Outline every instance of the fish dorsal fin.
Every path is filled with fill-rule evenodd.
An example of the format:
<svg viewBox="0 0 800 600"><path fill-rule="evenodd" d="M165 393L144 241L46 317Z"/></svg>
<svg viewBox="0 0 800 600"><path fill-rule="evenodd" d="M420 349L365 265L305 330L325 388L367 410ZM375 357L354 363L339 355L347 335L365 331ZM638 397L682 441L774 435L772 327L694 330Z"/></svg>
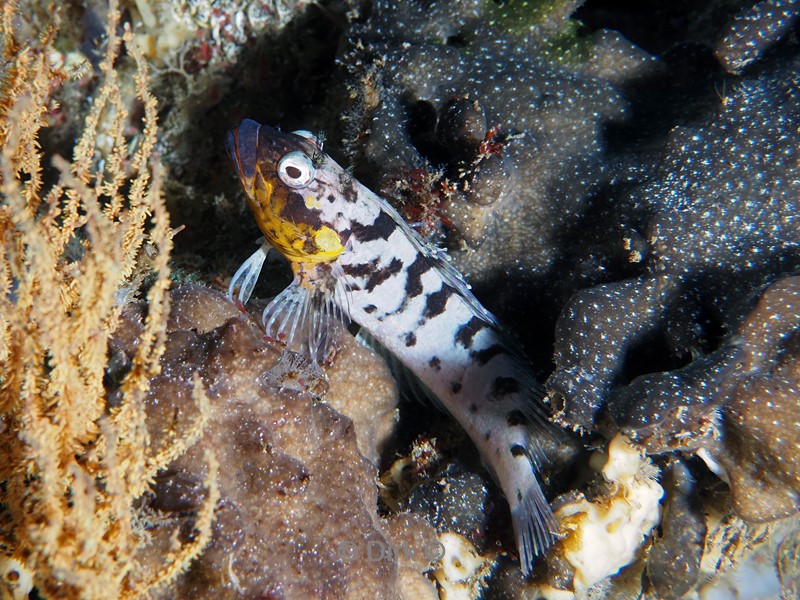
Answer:
<svg viewBox="0 0 800 600"><path fill-rule="evenodd" d="M499 323L496 317L480 304L472 292L470 286L459 271L452 265L451 260L446 251L434 245L425 243L419 235L387 201L364 187L370 195L372 200L378 204L382 210L392 218L396 224L412 242L417 250L433 262L441 274L444 281L451 287L467 302L474 313L491 325L497 327Z"/></svg>

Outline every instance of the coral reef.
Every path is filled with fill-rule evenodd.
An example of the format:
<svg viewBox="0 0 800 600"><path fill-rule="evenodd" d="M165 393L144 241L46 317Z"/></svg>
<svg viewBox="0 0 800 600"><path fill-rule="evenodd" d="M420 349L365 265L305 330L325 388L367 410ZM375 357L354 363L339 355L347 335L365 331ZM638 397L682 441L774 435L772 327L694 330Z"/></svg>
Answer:
<svg viewBox="0 0 800 600"><path fill-rule="evenodd" d="M219 463L219 499L209 547L177 581L164 597L250 597L268 595L290 598L315 597L416 597L403 590L431 587L420 572L427 569L437 545L434 530L421 519L399 514L389 524L377 516L376 468L359 453L353 422L307 392L281 391L266 382L265 374L277 363L281 348L265 340L262 330L221 293L199 286L185 286L172 292L172 307L160 374L153 379L144 404L151 438L157 441L160 431L187 428L201 416L192 398L193 376L199 376L208 392L209 410L201 439L157 476L152 493L147 497L142 510L149 515L150 561L159 563L173 541L160 529L176 522L188 533L207 496L202 484L207 476L202 456L213 448ZM386 401L382 397L396 398L384 365L365 349L351 345L339 350L340 366L359 361L363 379L330 378L331 397L353 396L349 405L379 406ZM134 351L135 332L141 328L141 312L136 306L126 312L113 353L126 358ZM378 411L371 419L381 422L384 416ZM366 428L374 445L374 426Z"/></svg>
<svg viewBox="0 0 800 600"><path fill-rule="evenodd" d="M344 2L66 1L54 8L26 0L0 9L0 595L21 598L306 596L561 598L583 593L591 597L674 598L732 593L746 580L749 592L798 596L800 306L798 14L796 3L781 0L627 4L602 0ZM561 543L524 579L516 565L499 493L457 428L426 405L398 403L398 388L381 359L346 336L325 368L268 344L253 321L211 288L184 285L167 294L169 281L198 280L222 290L258 235L239 196L222 144L225 130L245 117L291 129L327 130L326 151L351 161L356 176L386 197L432 242L444 245L483 303L507 323L529 351L561 425L583 436L553 461L544 485L564 525ZM255 296L267 299L285 285L284 265L269 260ZM606 478L600 458L622 452L639 475ZM605 539L603 561L586 561L587 541Z"/></svg>

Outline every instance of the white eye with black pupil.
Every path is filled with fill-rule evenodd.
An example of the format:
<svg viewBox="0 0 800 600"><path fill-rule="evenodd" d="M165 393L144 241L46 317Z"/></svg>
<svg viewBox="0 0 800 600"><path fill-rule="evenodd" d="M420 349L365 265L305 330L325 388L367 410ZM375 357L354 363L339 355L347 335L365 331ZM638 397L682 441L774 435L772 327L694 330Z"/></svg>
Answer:
<svg viewBox="0 0 800 600"><path fill-rule="evenodd" d="M287 185L294 188L306 187L314 178L315 170L311 159L302 152L298 151L293 151L283 156L278 163L278 174L281 180Z"/></svg>

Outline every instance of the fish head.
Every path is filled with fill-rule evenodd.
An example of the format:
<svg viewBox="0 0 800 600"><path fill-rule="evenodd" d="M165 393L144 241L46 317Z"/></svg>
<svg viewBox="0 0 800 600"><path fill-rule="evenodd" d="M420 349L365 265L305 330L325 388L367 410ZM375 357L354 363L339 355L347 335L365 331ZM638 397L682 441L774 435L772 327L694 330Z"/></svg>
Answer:
<svg viewBox="0 0 800 600"><path fill-rule="evenodd" d="M227 134L226 148L235 165L249 205L260 228L267 240L289 260L295 263L315 263L332 262L343 252L346 242L332 224L333 217L323 197L330 197L331 172L342 169L323 153L320 141L308 131L289 133L247 119Z"/></svg>

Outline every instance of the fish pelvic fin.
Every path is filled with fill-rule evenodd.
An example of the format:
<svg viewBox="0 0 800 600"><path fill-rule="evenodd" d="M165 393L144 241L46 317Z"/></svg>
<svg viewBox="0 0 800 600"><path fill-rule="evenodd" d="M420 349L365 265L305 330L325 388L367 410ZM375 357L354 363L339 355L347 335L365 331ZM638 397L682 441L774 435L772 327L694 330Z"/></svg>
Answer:
<svg viewBox="0 0 800 600"><path fill-rule="evenodd" d="M336 263L291 263L295 276L293 282L269 303L262 315L262 322L267 336L285 345L288 350L306 356L317 364L327 362L332 356L337 332L350 324L350 290L345 281L341 266Z"/></svg>
<svg viewBox="0 0 800 600"><path fill-rule="evenodd" d="M264 262L271 247L262 237L261 240L261 246L241 265L232 278L228 288L227 294L230 300L234 302L234 289L239 286L238 300L244 305L248 302L256 283Z"/></svg>

